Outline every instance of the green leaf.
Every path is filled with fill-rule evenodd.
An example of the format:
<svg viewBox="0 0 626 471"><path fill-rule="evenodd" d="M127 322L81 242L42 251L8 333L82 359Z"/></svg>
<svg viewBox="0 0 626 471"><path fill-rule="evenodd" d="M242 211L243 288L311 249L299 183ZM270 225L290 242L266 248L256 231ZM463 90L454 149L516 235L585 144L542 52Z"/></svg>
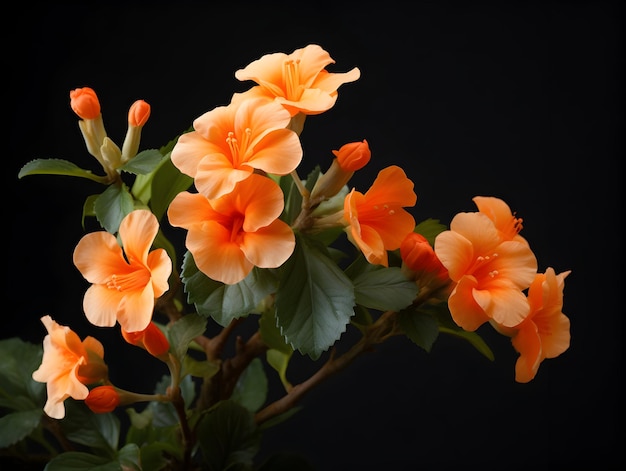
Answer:
<svg viewBox="0 0 626 471"><path fill-rule="evenodd" d="M118 455L118 462L122 467L123 471L129 471L133 470L140 471L146 468L142 468L141 460L140 455L140 450L138 446L133 443L129 443L119 450Z"/></svg>
<svg viewBox="0 0 626 471"><path fill-rule="evenodd" d="M403 311L398 314L399 325L411 341L429 353L439 334L439 327L435 316L432 311L432 306L422 306L418 309L408 309Z"/></svg>
<svg viewBox="0 0 626 471"><path fill-rule="evenodd" d="M414 231L422 235L427 239L431 246L434 246L434 242L437 235L443 231L448 229L446 225L440 224L438 219L429 218L417 224Z"/></svg>
<svg viewBox="0 0 626 471"><path fill-rule="evenodd" d="M293 222L300 212L302 207L302 197L291 175L287 175L279 178L279 185L285 196L285 202L283 212L279 218L289 224Z"/></svg>
<svg viewBox="0 0 626 471"><path fill-rule="evenodd" d="M415 299L418 293L418 289L415 282L407 279L399 267L386 267L379 265L373 265L367 262L365 258L361 256L346 270L346 274L351 278L354 285L356 302L360 305L373 309L384 311L390 310L398 311L410 305Z"/></svg>
<svg viewBox="0 0 626 471"><path fill-rule="evenodd" d="M201 316L213 318L216 322L224 327L230 324L233 319L246 316L257 309L258 305L270 294L276 291L278 284L276 276L271 270L254 267L245 279L236 284L228 285L213 280L200 271L197 267L190 252L186 252L183 261L183 268L181 276L185 289L188 294L188 302L193 303Z"/></svg>
<svg viewBox="0 0 626 471"><path fill-rule="evenodd" d="M35 159L25 164L18 173L18 178L22 178L25 176L39 174L71 176L88 179L99 183L106 184L109 179L105 176L99 176L92 173L91 171L83 169L73 163L63 159Z"/></svg>
<svg viewBox="0 0 626 471"><path fill-rule="evenodd" d="M149 149L141 152L131 159L119 169L126 172L137 175L144 175L153 171L159 164L163 158L163 156L158 149Z"/></svg>
<svg viewBox="0 0 626 471"><path fill-rule="evenodd" d="M175 417L173 424L168 426L153 426L153 418L156 412L158 415L160 411L154 407L148 406L141 413L137 413L133 408L127 408L126 411L129 416L131 423L126 438L126 443L133 443L140 447L141 457L141 461L144 470L157 470L162 468L166 462L162 452L165 452L177 458L182 458L183 449L180 439L180 428ZM171 410L174 414L173 407L169 404L168 414Z"/></svg>
<svg viewBox="0 0 626 471"><path fill-rule="evenodd" d="M65 452L55 457L45 466L44 471L123 471L119 461L106 457L98 456L83 452Z"/></svg>
<svg viewBox="0 0 626 471"><path fill-rule="evenodd" d="M285 340L276 324L275 312L273 308L263 312L259 321L259 331L264 342L269 348L266 353L266 359L268 363L279 375L281 382L286 390L291 389L292 385L288 380L286 375L288 366L294 350Z"/></svg>
<svg viewBox="0 0 626 471"><path fill-rule="evenodd" d="M152 425L155 427L163 427L178 426L179 422L175 408L171 402L161 402L153 401L148 404L148 408L152 410ZM190 376L185 376L180 383L181 393L187 407L193 402L195 394L195 388L194 383ZM155 394L166 394L166 390L171 384L171 377L168 375L164 375L155 388Z"/></svg>
<svg viewBox="0 0 626 471"><path fill-rule="evenodd" d="M189 344L194 338L204 334L206 328L207 320L196 314L192 313L183 316L168 327L168 339L170 343L172 353L181 363L187 351Z"/></svg>
<svg viewBox="0 0 626 471"><path fill-rule="evenodd" d="M35 429L39 426L43 411L42 409L33 409L33 410L13 412L0 417L0 449L8 447L20 441L30 434Z"/></svg>
<svg viewBox="0 0 626 471"><path fill-rule="evenodd" d="M28 411L35 409L42 410L46 400L45 395L46 384L34 381L31 374L40 366L43 353L42 345L37 345L24 341L18 337L0 340L0 380L0 406L11 410Z"/></svg>
<svg viewBox="0 0 626 471"><path fill-rule="evenodd" d="M254 358L238 379L230 399L252 412L258 411L265 402L267 398L268 390L268 381L260 358Z"/></svg>
<svg viewBox="0 0 626 471"><path fill-rule="evenodd" d="M229 467L239 465L251 467L253 463L253 459L260 449L261 434L255 424L253 414L244 407L230 400L226 400L219 403L204 415L197 428L198 441L204 462L208 471L219 471L230 469Z"/></svg>
<svg viewBox="0 0 626 471"><path fill-rule="evenodd" d="M181 375L183 376L188 374L197 377L208 379L215 375L220 370L220 366L218 363L208 360L197 360L187 355L183 358L183 367Z"/></svg>
<svg viewBox="0 0 626 471"><path fill-rule="evenodd" d="M65 401L66 413L65 418L60 421L61 427L69 440L79 444L87 446L95 450L101 450L108 456L115 456L119 441L120 427L120 421L113 413L99 414L95 414L85 406L83 402L69 399Z"/></svg>
<svg viewBox="0 0 626 471"><path fill-rule="evenodd" d="M315 245L302 236L297 235L294 253L280 269L281 280L276 296L276 312L277 322L287 342L295 349L315 360L341 336L354 313L355 299L354 288L350 280L332 260Z"/></svg>
<svg viewBox="0 0 626 471"><path fill-rule="evenodd" d="M150 207L159 221L166 212L169 205L177 194L188 189L193 184L193 178L180 172L176 166L172 163L170 153L162 161L155 171L151 184L150 197Z"/></svg>
<svg viewBox="0 0 626 471"><path fill-rule="evenodd" d="M467 341L483 355L491 361L495 361L495 357L491 349L477 332L466 331L457 325L454 321L451 316L446 302L440 303L441 308L436 311L436 318L439 325L439 331L448 335L451 335L464 340Z"/></svg>
<svg viewBox="0 0 626 471"><path fill-rule="evenodd" d="M112 234L117 234L122 219L134 209L134 203L132 195L130 194L126 185L122 183L121 185L115 184L111 185L101 194L97 198L94 203L94 209L97 220L105 230Z"/></svg>

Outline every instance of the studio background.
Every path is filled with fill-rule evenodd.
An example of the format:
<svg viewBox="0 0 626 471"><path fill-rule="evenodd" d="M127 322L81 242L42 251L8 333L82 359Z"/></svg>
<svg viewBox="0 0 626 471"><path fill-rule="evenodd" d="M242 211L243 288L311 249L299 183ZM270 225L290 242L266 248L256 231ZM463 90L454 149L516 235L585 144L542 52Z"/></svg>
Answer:
<svg viewBox="0 0 626 471"><path fill-rule="evenodd" d="M118 144L124 139L128 107L139 98L151 104L152 114L142 133L141 149L158 148L190 126L193 119L217 106L227 104L233 92L246 90L251 84L236 81L233 72L269 52L289 52L313 42L324 47L335 61L327 70L341 72L360 67L361 79L341 86L336 106L327 112L307 119L302 137L305 154L301 177L317 162L324 168L332 159L331 151L348 142L367 139L373 152L370 164L349 183L366 191L381 168L400 164L415 183L418 201L412 212L417 221L432 217L447 225L458 211L474 211L473 195L502 197L524 221L523 233L537 256L540 270L572 271L565 284L564 311L571 321L571 347L561 357L543 362L535 379L527 384L514 383L515 354L508 339L480 328L497 357L492 363L460 340L441 336L429 354L402 337L392 339L304 397L301 413L264 436L264 454L286 450L304 454L317 470L448 470L463 465L485 470L519 470L546 464L556 469L613 470L624 464L623 309L616 306L623 286L623 133L624 129L623 12L619 2L411 2L382 2L370 5L329 3L269 5L234 1L218 7L209 2L147 3L122 7L72 4L19 7L10 20L16 33L4 32L5 75L9 80L5 162L6 202L11 237L4 290L7 307L2 335L40 343L46 332L39 318L46 313L83 336L92 335L103 341L112 376L120 387L135 385L148 393L161 374L146 369L144 353L121 343L117 330L95 328L85 320L81 305L86 283L72 264L72 250L82 235L81 216L84 198L103 189L96 183L58 176L30 176L18 181L19 168L33 158L62 158L98 172L98 164L86 151L69 99L69 90L88 85L98 93L108 134ZM320 365L303 358L295 378Z"/></svg>

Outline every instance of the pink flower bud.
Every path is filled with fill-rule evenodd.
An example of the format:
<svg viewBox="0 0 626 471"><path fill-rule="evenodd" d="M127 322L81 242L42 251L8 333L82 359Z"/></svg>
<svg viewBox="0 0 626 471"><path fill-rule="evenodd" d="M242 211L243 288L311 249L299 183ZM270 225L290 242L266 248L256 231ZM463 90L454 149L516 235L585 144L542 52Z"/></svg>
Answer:
<svg viewBox="0 0 626 471"><path fill-rule="evenodd" d="M338 150L332 150L333 154L335 155L340 166L345 171L351 171L353 172L361 169L368 163L371 157L371 152L368 144L366 140L361 141L363 142L356 142L345 144Z"/></svg>
<svg viewBox="0 0 626 471"><path fill-rule="evenodd" d="M78 88L70 91L70 105L72 109L81 119L90 120L97 118L100 114L101 110L100 104L97 96L94 90L88 87L81 88Z"/></svg>
<svg viewBox="0 0 626 471"><path fill-rule="evenodd" d="M99 386L91 390L84 401L90 410L95 413L100 414L111 412L117 408L120 404L120 397L114 386Z"/></svg>
<svg viewBox="0 0 626 471"><path fill-rule="evenodd" d="M128 117L128 121L129 125L137 127L143 127L149 118L150 116L151 108L149 104L143 100L137 100L132 105L129 110Z"/></svg>

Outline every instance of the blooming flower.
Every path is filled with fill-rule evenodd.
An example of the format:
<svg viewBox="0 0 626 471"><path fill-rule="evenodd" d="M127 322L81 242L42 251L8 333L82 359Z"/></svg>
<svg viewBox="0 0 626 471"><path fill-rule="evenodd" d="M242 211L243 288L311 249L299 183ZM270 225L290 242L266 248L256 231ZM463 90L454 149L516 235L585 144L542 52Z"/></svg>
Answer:
<svg viewBox="0 0 626 471"><path fill-rule="evenodd" d="M329 73L324 67L336 63L326 51L318 45L310 44L303 48L294 50L291 54L279 53L267 54L254 61L244 68L236 71L234 76L241 81L251 80L259 84L244 93L254 96L263 96L273 98L289 111L291 116L301 113L305 115L313 115L321 113L331 108L335 104L338 94L337 90L342 84L355 81L360 77L360 70L356 67L345 73Z"/></svg>
<svg viewBox="0 0 626 471"><path fill-rule="evenodd" d="M86 398L89 392L86 385L95 383L107 377L107 367L103 360L104 352L102 344L93 337L88 336L82 342L76 333L68 327L60 325L47 315L40 318L48 332L43 341L43 354L41 366L31 374L35 381L47 383L47 401L44 407L46 414L52 418L61 419L65 416L64 400L70 397L79 400Z"/></svg>
<svg viewBox="0 0 626 471"><path fill-rule="evenodd" d="M151 211L142 209L133 211L124 218L120 224L119 235L124 249L118 245L116 237L105 231L96 232L85 235L79 242L74 251L73 257L74 263L85 279L92 284L85 293L83 305L86 316L91 323L97 326L115 326L116 319L126 332L142 331L147 328L151 320L156 299L168 290L168 281L172 268L171 260L164 249L149 251L158 231L158 223Z"/></svg>
<svg viewBox="0 0 626 471"><path fill-rule="evenodd" d="M528 291L528 300L530 307L530 312L524 321L516 328L512 338L512 343L515 349L520 355L515 365L516 381L524 383L532 380L535 376L542 361L547 358L555 358L568 349L570 342L570 320L562 313L564 280L572 271L567 271L556 275L553 268L548 268L544 274L537 274Z"/></svg>
<svg viewBox="0 0 626 471"><path fill-rule="evenodd" d="M493 222L500 236L504 240L509 240L526 241L519 233L523 227L521 218L517 218L512 212L509 206L501 199L494 197L477 196L472 199L480 212L488 216Z"/></svg>
<svg viewBox="0 0 626 471"><path fill-rule="evenodd" d="M186 246L191 253L198 268L210 278L228 284L234 284L244 279L255 265L262 268L276 268L288 259L295 247L295 237L290 227L278 218L284 207L283 193L275 182L267 177L255 174L238 183L232 192L217 199L210 200L204 195L198 193L180 192L171 203L168 210L168 217L171 225L187 229Z"/></svg>
<svg viewBox="0 0 626 471"><path fill-rule="evenodd" d="M451 279L457 283L450 295L448 303L453 320L465 330L474 331L485 322L491 320L506 327L512 327L520 323L529 314L529 307L523 290L528 288L535 276L537 268L536 258L525 240L514 238L505 238L492 219L483 212L464 212L456 215L451 222L450 229L439 234L435 240L434 250L441 262L448 270Z"/></svg>
<svg viewBox="0 0 626 471"><path fill-rule="evenodd" d="M111 412L120 405L120 397L114 386L104 385L92 389L84 401L85 403L92 412L100 414Z"/></svg>
<svg viewBox="0 0 626 471"><path fill-rule="evenodd" d="M364 195L354 189L346 196L344 203L344 218L348 223L347 232L349 240L362 251L369 263L388 266L387 250L394 250L399 248L406 234L413 231L415 224L413 216L402 208L415 205L417 197L413 189L414 185L399 166L390 166L380 171L376 179L368 191Z"/></svg>
<svg viewBox="0 0 626 471"><path fill-rule="evenodd" d="M238 182L248 178L256 169L279 175L286 175L296 169L302 158L302 149L298 134L286 128L290 121L289 113L279 104L264 98L234 100L229 105L215 108L196 119L193 124L194 131L181 135L171 153L171 160L180 171L192 177L198 191L210 199L218 198L230 192Z"/></svg>

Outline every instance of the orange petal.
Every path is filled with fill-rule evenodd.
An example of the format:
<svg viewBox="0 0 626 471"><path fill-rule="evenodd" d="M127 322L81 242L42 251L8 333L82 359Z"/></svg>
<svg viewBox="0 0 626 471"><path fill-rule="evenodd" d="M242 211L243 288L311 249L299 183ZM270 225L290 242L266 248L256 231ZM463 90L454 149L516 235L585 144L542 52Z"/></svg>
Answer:
<svg viewBox="0 0 626 471"><path fill-rule="evenodd" d="M243 238L241 249L247 259L254 265L263 268L276 268L282 265L291 255L295 247L295 237L291 227L282 221L277 219L266 227L261 228L255 232L246 233Z"/></svg>
<svg viewBox="0 0 626 471"><path fill-rule="evenodd" d="M98 284L94 284L89 287L85 293L83 301L83 309L89 322L100 327L113 327L116 323L119 306L125 294L116 290L107 288L106 285Z"/></svg>
<svg viewBox="0 0 626 471"><path fill-rule="evenodd" d="M176 195L168 207L168 219L171 225L188 229L193 225L202 223L215 212L211 206L206 196L197 193L193 194L185 191Z"/></svg>
<svg viewBox="0 0 626 471"><path fill-rule="evenodd" d="M476 279L471 276L463 276L453 290L448 300L448 305L453 319L457 325L467 331L474 331L480 326L490 319L486 314L483 309L476 301L474 297L474 291L477 285Z"/></svg>
<svg viewBox="0 0 626 471"><path fill-rule="evenodd" d="M121 270L125 271L127 268L127 263L123 255L121 247L118 244L115 236L104 231L99 231L93 233L87 234L81 239L74 250L73 257L74 263L85 279L91 283L105 283L112 274Z"/></svg>
<svg viewBox="0 0 626 471"><path fill-rule="evenodd" d="M542 347L540 338L535 325L531 322L524 325L512 339L513 346L520 355L516 362L515 368L516 374L516 381L522 383L526 383L530 381L535 377L542 359Z"/></svg>
<svg viewBox="0 0 626 471"><path fill-rule="evenodd" d="M123 250L131 264L135 261L145 265L147 260L150 249L159 229L159 224L154 214L148 210L141 209L132 211L122 221L119 228L119 235L123 245Z"/></svg>
<svg viewBox="0 0 626 471"><path fill-rule="evenodd" d="M117 313L117 320L123 329L129 332L141 331L146 329L152 318L154 307L155 294L150 283L144 289L127 292L119 305Z"/></svg>

